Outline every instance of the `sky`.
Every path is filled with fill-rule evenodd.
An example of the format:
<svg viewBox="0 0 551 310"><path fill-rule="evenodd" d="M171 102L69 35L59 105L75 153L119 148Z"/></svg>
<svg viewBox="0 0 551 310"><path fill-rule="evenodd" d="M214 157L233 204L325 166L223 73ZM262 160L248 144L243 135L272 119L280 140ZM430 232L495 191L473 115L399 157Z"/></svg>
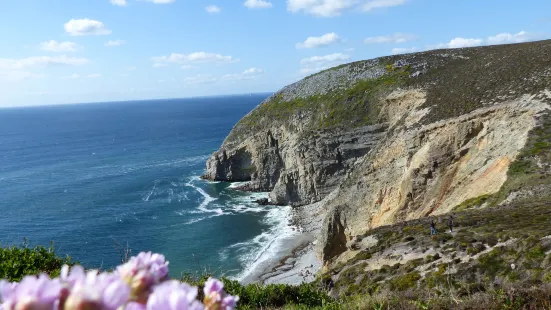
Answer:
<svg viewBox="0 0 551 310"><path fill-rule="evenodd" d="M551 1L546 0L229 0L0 0L0 107L169 98L271 92L323 69L349 62L393 54L408 53L440 48L454 48L523 42L551 38Z"/></svg>

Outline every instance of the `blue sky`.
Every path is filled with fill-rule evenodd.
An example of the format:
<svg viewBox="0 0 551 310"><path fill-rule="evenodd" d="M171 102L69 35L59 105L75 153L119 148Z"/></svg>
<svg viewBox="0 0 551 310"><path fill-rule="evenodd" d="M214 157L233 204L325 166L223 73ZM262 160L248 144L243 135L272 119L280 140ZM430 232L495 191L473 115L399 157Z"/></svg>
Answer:
<svg viewBox="0 0 551 310"><path fill-rule="evenodd" d="M183 97L264 92L271 92L322 69L347 62L392 54L446 47L455 48L482 45L521 42L548 38L551 33L551 0L460 0L158 0L1 0L0 8L0 107L13 106Z"/></svg>

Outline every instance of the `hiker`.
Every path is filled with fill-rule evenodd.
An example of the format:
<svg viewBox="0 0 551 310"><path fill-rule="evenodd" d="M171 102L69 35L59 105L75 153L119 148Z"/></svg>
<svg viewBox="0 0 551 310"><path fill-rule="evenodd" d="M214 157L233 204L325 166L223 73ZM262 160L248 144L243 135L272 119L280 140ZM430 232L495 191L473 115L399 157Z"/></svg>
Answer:
<svg viewBox="0 0 551 310"><path fill-rule="evenodd" d="M453 214L452 214L449 216L448 225L450 229L450 233L453 232L454 221Z"/></svg>
<svg viewBox="0 0 551 310"><path fill-rule="evenodd" d="M437 231L435 225L436 225L434 220L432 220L431 223L430 227L431 235L436 235Z"/></svg>

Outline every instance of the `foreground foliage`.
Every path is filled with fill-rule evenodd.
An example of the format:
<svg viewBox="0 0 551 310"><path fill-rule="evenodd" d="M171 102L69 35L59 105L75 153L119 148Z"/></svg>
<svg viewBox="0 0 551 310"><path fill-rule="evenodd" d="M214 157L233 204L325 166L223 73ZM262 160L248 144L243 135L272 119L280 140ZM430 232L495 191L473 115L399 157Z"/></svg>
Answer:
<svg viewBox="0 0 551 310"><path fill-rule="evenodd" d="M94 310L146 310L182 310L186 309L195 310L230 310L235 308L239 297L228 294L224 291L224 284L216 279L210 278L204 282L202 293L202 302L197 300L198 288L178 281L168 279L168 264L163 255L147 252L131 258L127 263L119 266L112 272L105 272L101 273L96 270L85 271L79 264L72 267L65 265L57 272L51 272L59 274L59 278L52 278L44 273L37 276L26 276L19 282L0 281L0 309L7 310L37 310L56 309L75 310L79 309ZM51 259L51 252L43 252L41 247L30 250L31 256L44 256ZM18 248L12 248L11 252L17 252ZM13 257L13 263L17 263L17 259ZM30 267L38 268L42 266Z"/></svg>
<svg viewBox="0 0 551 310"><path fill-rule="evenodd" d="M444 215L408 221L393 225L379 227L370 231L352 242L351 246L357 253L348 260L334 264L322 278L321 282L328 286L332 286L332 295L344 297L354 295L376 295L381 292L390 291L394 292L411 290L428 291L435 293L454 291L460 294L472 294L502 289L514 285L525 288L551 285L551 203L535 203L517 206L513 205L481 209L470 209L454 214L454 229L451 234L447 225L449 215ZM371 238L377 241L371 247L361 247L364 238ZM435 221L438 232L434 237L429 234L430 222Z"/></svg>
<svg viewBox="0 0 551 310"><path fill-rule="evenodd" d="M528 284L509 285L498 288L480 284L468 287L428 288L413 288L406 284L417 279L416 275L406 275L402 279L393 281L394 289L369 292L355 291L351 285L349 294L336 299L329 296L323 288L322 278L314 283L296 286L284 285L263 285L255 284L243 285L236 281L223 278L219 282L206 276L198 277L186 276L178 281L169 281L167 274L167 265L162 256L142 253L139 258L132 258L130 262L119 267L115 272L98 274L94 271L84 271L81 266L64 267L58 263L67 263L71 260L57 257L52 250L43 247L29 248L12 247L0 250L3 258L9 257L10 264L17 266L25 266L25 275L46 272L53 277L60 276L57 280L52 280L44 274L38 277L27 277L20 284L32 289L48 283L50 288L63 290L65 286L81 287L75 290L70 290L63 307L55 309L75 309L86 304L91 309L115 309L112 302L128 299L134 301L126 305L126 309L202 309L231 309L231 305L222 306L223 296L235 301L232 296L239 296L238 309L315 309L326 310L351 309L551 309L551 284ZM10 285L5 281L0 286L0 293L5 309L15 309L17 302L22 300L23 295L9 296L6 292ZM7 261L3 260L3 276L11 281L18 281L21 277L21 272L13 272L8 267ZM25 299L27 303L42 301L53 302L42 295L36 295L41 290L37 290L31 299ZM167 303L170 298L184 302L185 306ZM531 251L526 255L533 258L540 256L538 251ZM196 300L204 300L204 304Z"/></svg>
<svg viewBox="0 0 551 310"><path fill-rule="evenodd" d="M55 255L53 248L53 244L48 248L43 246L39 246L32 248L28 248L25 243L23 247L14 246L7 248L0 248L0 279L5 279L9 281L20 281L25 275L36 275L41 273L45 273L52 277L57 277L63 265L72 265L71 258L70 257L62 258Z"/></svg>

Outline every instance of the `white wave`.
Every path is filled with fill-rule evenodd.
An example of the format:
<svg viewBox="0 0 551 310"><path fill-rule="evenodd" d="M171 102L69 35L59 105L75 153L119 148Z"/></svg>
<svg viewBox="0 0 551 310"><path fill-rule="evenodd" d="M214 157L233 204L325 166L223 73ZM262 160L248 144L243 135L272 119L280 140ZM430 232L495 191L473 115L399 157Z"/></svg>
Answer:
<svg viewBox="0 0 551 310"><path fill-rule="evenodd" d="M202 217L195 219L193 219L183 223L183 225L188 225L192 224L205 220L220 216L228 214L219 209L216 209L217 214L215 214L210 216Z"/></svg>
<svg viewBox="0 0 551 310"><path fill-rule="evenodd" d="M279 253L284 250L284 241L298 233L296 227L290 225L291 213L291 207L277 207L271 206L263 221L271 227L259 235L247 241L234 244L219 253L222 256L227 254L227 249L235 249L239 254L239 259L244 267L242 272L234 278L240 281L245 279L249 276L259 271L265 264L278 257Z"/></svg>
<svg viewBox="0 0 551 310"><path fill-rule="evenodd" d="M148 202L151 196L154 194L158 184L159 184L160 180L155 180L153 186L153 187L142 199L144 202Z"/></svg>
<svg viewBox="0 0 551 310"><path fill-rule="evenodd" d="M234 200L247 203L254 203L254 201L260 199L269 198L268 194L270 194L267 192L251 192L244 196L235 197Z"/></svg>
<svg viewBox="0 0 551 310"><path fill-rule="evenodd" d="M154 189L152 190L143 197L142 199L144 202L148 202L150 198L154 191Z"/></svg>
<svg viewBox="0 0 551 310"><path fill-rule="evenodd" d="M200 194L204 197L203 201L200 204L197 209L204 212L205 213L211 213L215 212L216 213L217 211L210 210L206 208L210 202L217 200L217 198L212 197L201 188L194 185L193 182L200 179L199 178L198 176L194 176L192 177L191 177L190 181L185 184L186 186L194 188Z"/></svg>
<svg viewBox="0 0 551 310"><path fill-rule="evenodd" d="M199 218L187 221L188 222L183 223L183 225L188 225L199 222L208 218L210 217L202 217L200 218Z"/></svg>
<svg viewBox="0 0 551 310"><path fill-rule="evenodd" d="M264 212L268 211L266 207L261 206L253 207L242 204L237 204L239 205L230 206L230 210L236 213L245 213L249 212L256 213Z"/></svg>
<svg viewBox="0 0 551 310"><path fill-rule="evenodd" d="M182 210L178 211L175 211L175 213L181 216L187 215L190 214L201 214L205 213L203 211L191 210Z"/></svg>
<svg viewBox="0 0 551 310"><path fill-rule="evenodd" d="M227 187L230 188L237 188L248 184L250 182L246 181L244 182L233 182Z"/></svg>

